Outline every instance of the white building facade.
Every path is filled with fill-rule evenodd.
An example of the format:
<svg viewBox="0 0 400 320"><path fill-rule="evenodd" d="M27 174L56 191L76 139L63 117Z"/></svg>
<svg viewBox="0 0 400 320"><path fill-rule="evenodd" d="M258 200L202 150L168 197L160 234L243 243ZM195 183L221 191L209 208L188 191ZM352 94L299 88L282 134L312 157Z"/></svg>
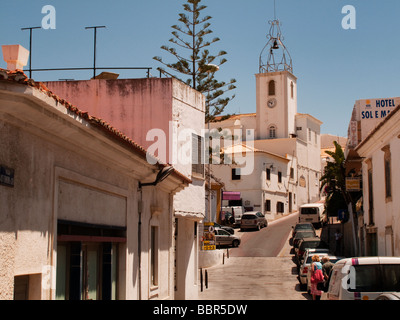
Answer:
<svg viewBox="0 0 400 320"><path fill-rule="evenodd" d="M213 165L212 170L213 174L218 177L224 177L224 187L231 192L239 192L243 201L243 205L247 211L260 211L269 218L273 218L276 214L284 214L284 206L288 205L288 192L293 194L294 178L293 170L290 176L291 160L275 154L259 150L242 144L224 150L225 154L230 156L234 163L237 156L242 157L244 153L248 154L251 153L254 161L254 168L250 174L241 175L243 166L233 164Z"/></svg>
<svg viewBox="0 0 400 320"><path fill-rule="evenodd" d="M282 71L261 73L256 75L256 89L257 112L252 114L235 115L228 119L210 124L213 129L223 129L240 132L246 145L251 149L251 145L262 154L273 154L279 157L272 157L254 162L254 171L249 174L254 179L261 182L266 173L265 163L269 163L275 168L281 167L282 173L287 179L285 188L279 188L283 185L271 183L267 186L263 183L258 184L256 194L261 195L255 203L254 196L249 196L247 192L243 192L243 205L248 201L253 203L268 216L273 218L278 214L294 212L302 204L320 201L320 185L319 180L321 176L320 145L320 129L322 122L310 115L297 113L297 79L290 71L284 70ZM220 170L213 166L214 173L225 185L225 191L233 191L228 188L232 187L229 173L221 174L225 169ZM280 200L274 200L274 202L284 203L283 210L281 205L269 207L265 205L268 193L275 193L279 189ZM248 186L244 177L243 181L234 183L235 190L247 190ZM258 155L255 159L262 159Z"/></svg>
<svg viewBox="0 0 400 320"><path fill-rule="evenodd" d="M400 250L400 167L399 163L400 151L400 130L399 126L400 118L400 105L391 109L390 114L376 126L362 142L355 149L359 156L363 158L362 166L364 223L359 228L362 247L361 254L366 255L393 256L400 256Z"/></svg>

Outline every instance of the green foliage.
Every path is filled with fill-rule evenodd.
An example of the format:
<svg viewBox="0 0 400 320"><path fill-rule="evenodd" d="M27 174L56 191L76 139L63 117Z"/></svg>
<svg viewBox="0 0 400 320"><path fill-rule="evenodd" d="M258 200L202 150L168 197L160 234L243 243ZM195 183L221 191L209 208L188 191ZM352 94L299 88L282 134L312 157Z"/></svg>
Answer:
<svg viewBox="0 0 400 320"><path fill-rule="evenodd" d="M328 212L330 216L336 216L339 209L346 209L347 207L344 195L346 191L345 178L345 169L344 165L345 159L344 153L342 147L334 140L335 152L329 151L325 151L331 158L332 156L333 161L328 161L325 167L324 175L320 178L321 184L321 191L323 188L327 192L326 203Z"/></svg>
<svg viewBox="0 0 400 320"><path fill-rule="evenodd" d="M183 6L185 13L180 13L178 21L182 24L172 26L172 37L169 41L174 47L164 45L160 48L172 56L176 62L172 63L165 63L162 58L157 56L152 59L161 63L173 72L181 76L174 76L205 95L206 99L206 122L213 121L217 116L221 115L227 105L235 96L226 97L225 93L235 89L236 80L232 79L228 82L220 81L216 80L215 74L223 64L227 62L225 57L228 52L221 50L216 55L212 55L208 49L211 45L221 40L216 37L210 40L206 39L214 32L210 29L210 20L213 18L209 16L202 16L202 11L208 7L201 5L201 0L188 0ZM169 74L163 68L158 68L164 73Z"/></svg>

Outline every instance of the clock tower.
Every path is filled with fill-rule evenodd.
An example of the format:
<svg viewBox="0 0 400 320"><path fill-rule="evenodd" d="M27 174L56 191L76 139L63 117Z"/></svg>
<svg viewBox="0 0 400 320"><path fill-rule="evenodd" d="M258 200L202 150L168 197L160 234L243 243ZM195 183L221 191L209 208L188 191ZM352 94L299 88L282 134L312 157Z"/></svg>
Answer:
<svg viewBox="0 0 400 320"><path fill-rule="evenodd" d="M269 34L267 37L268 41L260 56L259 72L256 76L256 84L257 124L256 139L261 140L268 139L287 138L296 133L295 118L297 111L297 79L293 74L292 60L288 51L282 42L283 38L281 34L279 20L274 20L270 22L271 26Z"/></svg>

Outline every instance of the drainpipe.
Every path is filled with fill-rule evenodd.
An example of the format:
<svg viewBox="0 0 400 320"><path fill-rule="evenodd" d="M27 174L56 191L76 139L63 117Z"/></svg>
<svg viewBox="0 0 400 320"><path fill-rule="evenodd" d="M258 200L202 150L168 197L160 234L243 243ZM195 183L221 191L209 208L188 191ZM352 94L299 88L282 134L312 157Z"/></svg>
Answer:
<svg viewBox="0 0 400 320"><path fill-rule="evenodd" d="M142 201L142 187L141 189L140 184L139 182L138 190L140 193L140 197L138 205L138 253L138 269L139 267L138 274L138 285L139 289L138 296L139 300L141 300L141 224L142 206L143 208Z"/></svg>
<svg viewBox="0 0 400 320"><path fill-rule="evenodd" d="M159 183L166 179L174 170L172 166L165 166L164 168L159 171L154 182L150 183L144 183L138 182L138 190L140 193L140 198L138 206L138 260L139 268L138 273L139 277L138 281L139 285L139 300L141 300L141 225L142 223L141 216L143 208L142 195L142 188L148 186L155 186Z"/></svg>

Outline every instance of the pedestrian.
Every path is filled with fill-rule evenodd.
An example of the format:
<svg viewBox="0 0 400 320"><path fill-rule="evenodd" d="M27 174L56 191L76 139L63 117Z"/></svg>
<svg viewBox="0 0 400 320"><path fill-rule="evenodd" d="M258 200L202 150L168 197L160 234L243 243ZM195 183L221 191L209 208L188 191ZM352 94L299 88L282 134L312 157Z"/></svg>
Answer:
<svg viewBox="0 0 400 320"><path fill-rule="evenodd" d="M322 291L317 289L317 284L323 281L322 265L320 261L320 259L318 255L314 255L312 258L311 271L311 295L313 296L313 300L320 300L321 294L322 296Z"/></svg>
<svg viewBox="0 0 400 320"><path fill-rule="evenodd" d="M335 251L336 255L340 255L341 253L341 246L342 234L337 230L336 229L335 236L335 240L336 244Z"/></svg>
<svg viewBox="0 0 400 320"><path fill-rule="evenodd" d="M221 211L220 216L222 226L223 225L227 224L226 223L226 219L225 221L226 218L225 215L226 217L225 211Z"/></svg>
<svg viewBox="0 0 400 320"><path fill-rule="evenodd" d="M322 269L325 281L327 281L329 278L331 270L334 265L330 260L329 256L324 256L322 259Z"/></svg>
<svg viewBox="0 0 400 320"><path fill-rule="evenodd" d="M324 256L322 259L322 270L324 277L324 282L323 282L321 287L317 285L317 287L323 290L325 290L327 286L331 271L334 265L330 260L329 256Z"/></svg>

